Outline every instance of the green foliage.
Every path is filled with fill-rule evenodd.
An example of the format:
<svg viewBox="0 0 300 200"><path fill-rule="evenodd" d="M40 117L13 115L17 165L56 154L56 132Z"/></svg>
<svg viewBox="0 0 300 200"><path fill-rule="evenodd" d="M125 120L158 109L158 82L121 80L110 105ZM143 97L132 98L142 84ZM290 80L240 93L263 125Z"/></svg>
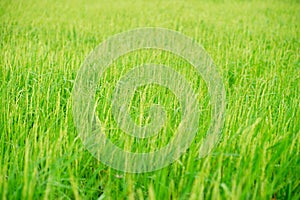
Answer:
<svg viewBox="0 0 300 200"><path fill-rule="evenodd" d="M300 118L299 114L300 98L300 47L299 37L300 5L298 1L202 1L135 1L129 0L108 2L90 1L30 1L0 1L0 8L0 166L0 198L7 199L96 199L100 197L107 199L270 199L275 196L279 199L300 199ZM202 112L199 132L188 152L170 166L155 172L140 174L128 174L111 169L94 159L82 144L73 123L71 94L76 74L87 55L100 43L111 35L137 27L163 27L179 31L194 39L202 45L212 57L223 79L227 94L226 120L220 143L207 158L197 159L197 151L209 124L209 98L205 84L193 71L192 67L182 59L160 51L134 52L113 63L99 84L97 113L107 129L118 129L111 115L110 98L113 87L121 76L134 66L145 61L155 63L162 63L172 67L184 75L198 94ZM173 93L159 86L151 85L139 88L134 97L130 111L133 118L139 124L147 123L147 118L150 105L156 103L164 105L169 115L166 128L156 137L137 142L119 130L110 138L122 147L137 151L147 152L167 144L174 128L180 120L180 116L177 112L180 105Z"/></svg>

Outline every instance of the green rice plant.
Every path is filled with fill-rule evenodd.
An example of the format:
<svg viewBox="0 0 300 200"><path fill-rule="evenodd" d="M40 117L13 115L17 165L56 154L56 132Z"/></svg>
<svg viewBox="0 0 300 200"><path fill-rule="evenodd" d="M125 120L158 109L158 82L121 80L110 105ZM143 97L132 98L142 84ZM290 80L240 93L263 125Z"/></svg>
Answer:
<svg viewBox="0 0 300 200"><path fill-rule="evenodd" d="M1 0L0 5L0 154L0 198L6 199L223 199L300 199L300 118L299 114L300 96L300 47L299 37L300 5L298 1L278 1L274 0L260 1L217 0L213 1L143 1L119 0L111 2L87 0L61 1L13 1ZM157 50L143 50L130 53L113 62L99 82L99 89L96 94L97 106L97 116L104 126L106 133L115 144L129 151L138 152L149 152L167 145L181 119L180 105L174 94L165 88L154 84L139 87L132 98L130 109L130 115L137 124L143 125L149 123L149 109L151 104L156 103L164 106L168 115L165 126L157 136L141 140L134 139L119 129L111 114L111 95L118 80L134 66L148 62L170 66L187 79L198 95L197 99L200 106L201 114L198 133L188 151L172 164L160 170L145 173L133 174L112 169L95 159L85 148L74 125L72 110L72 91L77 73L88 54L104 40L117 33L140 27L162 27L178 31L193 39L204 47L214 61L226 89L226 114L221 140L208 156L199 159L197 153L210 122L210 100L206 85L201 76L194 73L192 66L183 59L170 53Z"/></svg>

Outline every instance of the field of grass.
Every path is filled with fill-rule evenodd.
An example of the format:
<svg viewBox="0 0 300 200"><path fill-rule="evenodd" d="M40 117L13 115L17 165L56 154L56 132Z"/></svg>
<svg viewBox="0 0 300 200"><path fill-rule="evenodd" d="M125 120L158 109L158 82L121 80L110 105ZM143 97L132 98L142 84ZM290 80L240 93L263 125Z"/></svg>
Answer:
<svg viewBox="0 0 300 200"><path fill-rule="evenodd" d="M60 1L16 1L0 0L0 7L0 198L5 199L268 199L300 199L300 23L300 1L198 1L194 0L182 1L135 1L131 0L103 1L64 0ZM156 85L149 85L138 88L132 99L130 111L133 120L140 125L146 124L151 104L156 103L164 106L168 116L165 126L157 136L137 141L122 132L117 126L111 114L111 94L117 81L136 65L144 63L161 63L171 67L186 78L197 93L201 112L199 131L188 151L172 164L158 171L135 174L117 171L101 163L86 150L79 137L73 121L72 104L72 91L77 73L88 54L104 40L117 33L140 27L161 27L179 31L201 44L212 58L222 78L226 91L226 108L225 121L220 142L209 156L199 159L197 155L198 149L210 123L210 100L205 83L188 62L169 53L158 50L143 50L125 55L114 62L108 69L100 81L97 93L97 114L111 140L121 148L137 152L149 152L162 147L168 143L180 121L180 104L173 93L163 87Z"/></svg>

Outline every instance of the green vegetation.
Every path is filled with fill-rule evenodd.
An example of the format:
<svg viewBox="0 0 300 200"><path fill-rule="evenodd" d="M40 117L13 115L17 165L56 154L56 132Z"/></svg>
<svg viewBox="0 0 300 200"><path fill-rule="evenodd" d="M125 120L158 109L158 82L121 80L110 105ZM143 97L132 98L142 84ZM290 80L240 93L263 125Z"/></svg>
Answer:
<svg viewBox="0 0 300 200"><path fill-rule="evenodd" d="M55 1L14 1L0 0L0 7L0 199L95 199L99 198L110 199L269 199L300 199L300 48L300 1L203 1L137 1L129 0L108 2L71 0ZM133 98L130 112L136 123L146 124L150 105L156 103L165 106L168 116L167 124L158 136L137 142L119 130L111 115L111 107L110 97L117 80L130 69L140 63L148 62L165 64L180 72L198 93L199 104L202 110L199 132L188 152L171 165L158 171L140 174L130 174L114 170L97 161L84 147L75 128L72 115L72 88L78 71L88 54L99 44L111 35L138 27L162 27L176 30L194 39L205 48L214 61L222 77L227 92L227 106L225 124L219 145L205 158L197 159L197 151L209 124L209 96L204 82L183 59L161 51L141 51L126 55L112 64L99 83L97 114L107 130L117 130L109 137L118 145L128 150L140 152L148 152L167 144L180 120L180 116L177 112L180 105L173 93L156 85L140 87Z"/></svg>

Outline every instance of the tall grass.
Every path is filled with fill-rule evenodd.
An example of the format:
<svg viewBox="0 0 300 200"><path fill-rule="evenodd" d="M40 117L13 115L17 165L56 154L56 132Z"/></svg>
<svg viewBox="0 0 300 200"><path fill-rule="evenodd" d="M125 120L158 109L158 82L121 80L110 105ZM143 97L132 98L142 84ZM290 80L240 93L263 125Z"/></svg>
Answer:
<svg viewBox="0 0 300 200"><path fill-rule="evenodd" d="M300 122L299 110L300 68L299 32L300 4L296 1L213 1L209 2L189 1L116 1L112 2L84 1L0 1L0 97L1 101L0 114L0 197L4 199L96 199L100 197L112 199L269 199L276 196L277 199L300 199L300 194ZM141 51L126 55L112 64L99 83L97 113L107 130L116 130L117 136L111 136L112 141L125 148L131 147L132 139L119 130L111 116L110 96L116 81L136 64L146 62L163 63L182 73L198 93L202 112L199 132L188 152L170 166L155 172L139 174L129 174L114 170L98 162L83 146L74 125L72 114L72 103L71 94L76 74L87 55L102 41L116 33L134 28L151 26L168 28L179 31L194 39L202 45L212 57L222 77L227 92L227 105L225 126L222 131L222 140L209 156L198 160L196 154L209 123L209 98L205 84L202 79L193 72L191 66L183 60L159 51ZM176 98L170 91L156 85L149 85L138 89L133 99L130 111L133 118L139 124L146 124L148 108L154 102L165 106L169 116L165 130L156 137L136 144L131 150L147 152L167 144L180 117L176 110L180 106Z"/></svg>

